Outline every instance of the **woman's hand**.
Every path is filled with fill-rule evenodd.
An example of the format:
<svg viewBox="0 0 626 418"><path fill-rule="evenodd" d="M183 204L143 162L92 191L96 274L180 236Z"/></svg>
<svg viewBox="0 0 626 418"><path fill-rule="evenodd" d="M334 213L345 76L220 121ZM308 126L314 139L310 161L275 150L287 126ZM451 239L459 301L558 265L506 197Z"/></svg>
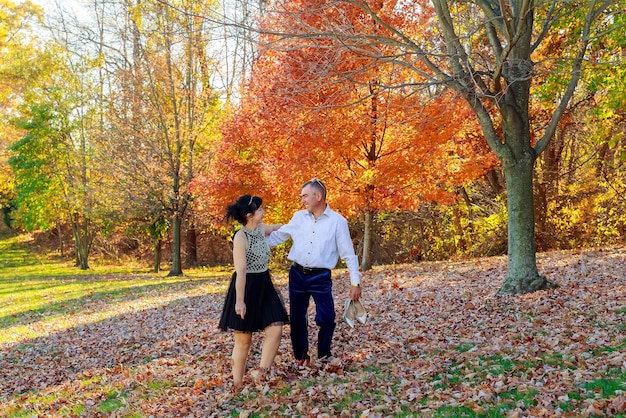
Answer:
<svg viewBox="0 0 626 418"><path fill-rule="evenodd" d="M235 312L243 319L245 319L246 309L246 304L243 302L237 302L235 305Z"/></svg>

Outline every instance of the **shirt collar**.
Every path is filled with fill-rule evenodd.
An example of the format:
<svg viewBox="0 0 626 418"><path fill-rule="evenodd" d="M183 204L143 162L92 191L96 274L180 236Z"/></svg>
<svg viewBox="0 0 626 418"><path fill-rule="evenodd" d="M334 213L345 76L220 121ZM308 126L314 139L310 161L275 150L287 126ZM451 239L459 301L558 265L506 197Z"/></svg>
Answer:
<svg viewBox="0 0 626 418"><path fill-rule="evenodd" d="M328 203L326 203L326 207L320 218L324 216L330 216L331 209ZM313 213L309 212L310 211L305 211L308 217L314 217Z"/></svg>

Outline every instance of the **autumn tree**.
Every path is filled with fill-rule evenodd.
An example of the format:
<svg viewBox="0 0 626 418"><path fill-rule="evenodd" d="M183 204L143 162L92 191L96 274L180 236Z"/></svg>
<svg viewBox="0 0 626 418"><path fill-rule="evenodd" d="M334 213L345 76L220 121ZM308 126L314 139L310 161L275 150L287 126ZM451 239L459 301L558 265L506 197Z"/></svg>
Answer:
<svg viewBox="0 0 626 418"><path fill-rule="evenodd" d="M220 103L211 82L215 65L207 54L211 29L201 17L210 14L211 1L135 1L127 0L118 11L124 18L124 26L106 28L117 32L122 40L122 48L109 41L104 52L112 60L107 69L112 72L108 118L112 134L107 138L108 164L118 181L125 185L123 192L126 209L135 214L144 211L147 227L155 241L155 251L159 251L165 224L162 219L165 214L171 229L173 248L170 275L182 275L181 244L182 223L193 198L188 186L195 174L199 161L198 156L205 152L213 138L214 126L218 122ZM100 5L112 13L116 8L116 2L102 1Z"/></svg>
<svg viewBox="0 0 626 418"><path fill-rule="evenodd" d="M595 1L576 3L538 2L515 0L503 2L481 1L461 2L442 0L401 2L349 0L287 1L278 0L270 4L268 14L275 17L267 31L275 35L270 46L278 48L295 38L309 47L323 50L334 56L345 50L378 63L411 70L411 77L402 83L381 85L382 89L398 89L409 94L431 86L443 86L455 92L467 102L480 126L485 140L504 169L507 187L508 229L508 274L498 294L524 293L551 287L552 283L537 271L534 224L533 171L535 162L550 142L561 118L576 89L590 44L600 41L604 34L620 27L619 16L625 6L619 1ZM543 71L557 71L565 81L553 105L549 122L540 132L531 132L529 109L534 97L529 93ZM569 30L577 41L553 50L543 50L541 62L533 58L552 35L561 30ZM355 14L355 10L364 18L377 22L376 32L363 26L356 27L346 16ZM341 74L334 61L327 60L319 65L329 67ZM426 23L431 29L427 36L417 27Z"/></svg>
<svg viewBox="0 0 626 418"><path fill-rule="evenodd" d="M90 249L96 230L93 219L97 206L98 196L91 187L91 152L97 117L97 109L90 100L93 85L90 76L90 64L88 60L76 61L65 43L50 37L46 45L42 45L35 61L31 52L20 56L22 51L12 56L9 62L17 68L22 68L23 88L19 95L14 95L12 118L22 137L10 145L10 163L14 174L16 194L12 216L20 226L29 230L38 228L47 229L54 223L64 221L72 226L76 263L81 269L87 269ZM33 8L32 4L26 3L23 12ZM18 33L14 40L22 39Z"/></svg>
<svg viewBox="0 0 626 418"><path fill-rule="evenodd" d="M71 60L67 50L51 44L48 63L45 76L40 76L38 82L31 86L20 109L20 115L16 120L16 125L26 133L23 138L11 145L12 156L10 162L15 173L17 194L15 216L26 229L49 229L53 220L67 222L72 228L77 266L84 270L89 268L89 253L98 227L100 200L93 176L93 138L98 125L97 108L89 105L85 97L93 91L89 79L89 69Z"/></svg>
<svg viewBox="0 0 626 418"><path fill-rule="evenodd" d="M28 0L18 4L6 0L1 0L0 5L0 143L0 207L4 211L3 221L10 223L10 212L15 198L14 177L8 162L9 157L8 148L10 144L21 136L22 132L15 127L11 120L18 114L17 107L29 82L34 80L41 69L39 58L41 54L41 44L39 39L35 34L34 28L40 22L42 15L42 9Z"/></svg>
<svg viewBox="0 0 626 418"><path fill-rule="evenodd" d="M224 135L224 141L216 168L211 175L213 181L203 194L224 206L228 198L245 191L260 193L255 188L263 187L264 197L269 198L275 212L280 204L284 218L293 208L299 186L315 174L328 186L330 202L346 214L362 216L364 228L361 263L363 270L371 267L374 216L384 211L416 208L425 201L452 202L454 185L478 176L491 166L488 157L467 159L469 153L463 147L472 147L477 141L466 133L475 129L462 118L469 110L464 103L433 89L428 98L418 93L407 99L393 90L378 88L396 75L389 71L358 72L353 80L331 80L335 75L329 73L323 85L306 85L301 81L306 78L312 63L321 61L317 49L302 50L295 41L288 51L265 51L253 69L252 76L238 112ZM342 72L355 71L353 60L342 58L341 62L353 68L342 68ZM216 194L225 190L230 192L222 198ZM458 120L452 120L449 114L457 114Z"/></svg>
<svg viewBox="0 0 626 418"><path fill-rule="evenodd" d="M626 162L624 155L625 143L626 105L624 101L624 48L626 41L623 31L613 31L604 35L602 41L590 45L587 59L595 65L584 67L579 86L560 122L554 137L538 161L536 175L538 243L544 247L564 248L605 245L619 242L626 229L626 189L623 181ZM552 103L560 91L559 85L563 83L556 71L543 75L546 81L533 88L534 95L542 100L536 103L533 114L542 115L542 102ZM571 42L571 31L560 31L550 39L550 48L559 48ZM624 24L625 16L616 15L616 23ZM540 118L536 118L535 123L544 123Z"/></svg>

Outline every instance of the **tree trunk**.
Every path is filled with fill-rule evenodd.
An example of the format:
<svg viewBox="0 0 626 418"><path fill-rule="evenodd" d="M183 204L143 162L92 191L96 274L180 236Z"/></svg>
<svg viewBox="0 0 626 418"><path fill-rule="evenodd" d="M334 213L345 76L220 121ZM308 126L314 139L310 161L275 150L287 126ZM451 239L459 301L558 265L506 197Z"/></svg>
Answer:
<svg viewBox="0 0 626 418"><path fill-rule="evenodd" d="M186 231L186 258L188 266L195 266L198 264L197 247L197 234L192 210L192 216L188 217L189 222Z"/></svg>
<svg viewBox="0 0 626 418"><path fill-rule="evenodd" d="M464 252L467 248L467 244L466 244L464 231L461 222L461 218L462 216L459 209L457 205L454 205L452 209L453 211L453 223L457 237L454 241L458 251Z"/></svg>
<svg viewBox="0 0 626 418"><path fill-rule="evenodd" d="M498 175L498 169L497 168L490 170L485 176L485 177L494 194L496 195L500 195L503 191L503 187L501 183L500 182L500 177L502 177Z"/></svg>
<svg viewBox="0 0 626 418"><path fill-rule="evenodd" d="M364 217L364 229L363 246L363 250L361 264L361 269L365 271L371 269L372 265L372 253L373 231L373 213L371 209L366 209Z"/></svg>
<svg viewBox="0 0 626 418"><path fill-rule="evenodd" d="M81 225L79 213L72 216L72 227L74 240L76 259L76 266L83 270L89 270L88 257L90 246L89 228L87 219L83 219L83 225Z"/></svg>
<svg viewBox="0 0 626 418"><path fill-rule="evenodd" d="M154 252L154 261L153 272L157 273L160 272L160 267L162 256L162 239L158 239L155 241Z"/></svg>
<svg viewBox="0 0 626 418"><path fill-rule="evenodd" d="M183 276L181 261L181 216L179 212L176 212L173 218L172 225L172 236L173 240L172 251L172 266L168 276Z"/></svg>
<svg viewBox="0 0 626 418"><path fill-rule="evenodd" d="M429 254L430 248L428 244L429 240L426 236L425 227L421 217L418 212L417 223L419 229L419 233L417 237L417 242L418 240L419 246L418 253L422 253L422 258Z"/></svg>
<svg viewBox="0 0 626 418"><path fill-rule="evenodd" d="M540 252L544 248L548 248L553 242L549 231L548 214L549 209L548 200L548 193L546 185L540 182L535 185L535 213L536 235L536 244Z"/></svg>
<svg viewBox="0 0 626 418"><path fill-rule="evenodd" d="M506 180L507 192L508 227L508 273L504 283L498 291L498 295L516 294L533 292L539 290L553 288L554 284L548 281L545 276L539 275L536 264L536 253L534 223L533 178L534 158L528 156L518 159L514 164L505 164L504 168Z"/></svg>
<svg viewBox="0 0 626 418"><path fill-rule="evenodd" d="M64 247L62 234L62 230L60 221L57 221L56 223L58 236L59 240L59 250L62 258L63 256L64 258Z"/></svg>

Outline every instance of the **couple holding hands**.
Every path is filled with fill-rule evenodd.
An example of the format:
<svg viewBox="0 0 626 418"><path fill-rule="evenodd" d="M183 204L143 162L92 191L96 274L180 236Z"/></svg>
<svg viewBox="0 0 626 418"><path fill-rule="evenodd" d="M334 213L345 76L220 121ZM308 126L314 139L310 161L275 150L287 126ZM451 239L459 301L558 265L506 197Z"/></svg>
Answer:
<svg viewBox="0 0 626 418"><path fill-rule="evenodd" d="M302 185L300 199L305 208L295 213L289 223L284 225L267 225L262 222L264 211L261 197L245 195L227 207L226 217L242 224L241 228L235 235L233 241L233 256L235 270L227 294L218 328L224 331L234 329L234 346L232 356L232 369L234 390L241 388L253 332L266 330L261 354L260 369L267 372L273 363L282 337L282 326L289 323L291 327L291 338L294 357L298 366L310 363L307 314L311 296L316 304L315 320L319 328L317 358L322 359L331 359L331 343L335 327L335 309L332 291L331 270L340 258L345 261L350 273L351 284L349 298L346 302L344 318L349 325L353 327L355 318L364 323L367 315L359 301L361 295L360 274L346 219L331 209L326 202L326 188L322 182L315 178ZM288 316L283 303L273 284L268 269L271 247L282 243L291 237L294 241L287 258L293 263L289 271L289 291L290 311Z"/></svg>

